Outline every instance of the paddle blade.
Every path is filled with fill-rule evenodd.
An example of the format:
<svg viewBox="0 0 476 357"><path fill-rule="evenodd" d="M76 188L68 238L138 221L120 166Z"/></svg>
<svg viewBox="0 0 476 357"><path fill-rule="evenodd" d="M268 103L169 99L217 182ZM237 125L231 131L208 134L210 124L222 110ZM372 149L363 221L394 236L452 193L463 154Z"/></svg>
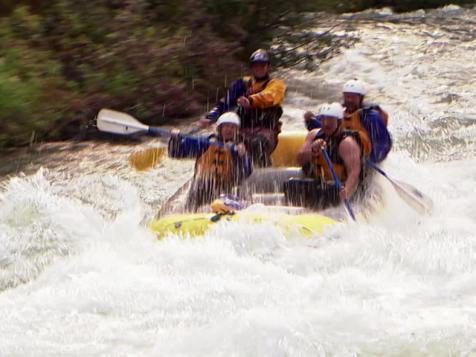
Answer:
<svg viewBox="0 0 476 357"><path fill-rule="evenodd" d="M144 132L148 132L148 126L141 123L131 116L125 113L120 112L108 109L101 109L97 117L97 126L99 130L106 132L122 135L129 135Z"/></svg>
<svg viewBox="0 0 476 357"><path fill-rule="evenodd" d="M139 151L132 153L129 158L130 163L136 170L141 171L146 170L153 167L158 164L162 161L167 152L167 147L157 147L153 148L149 148Z"/></svg>
<svg viewBox="0 0 476 357"><path fill-rule="evenodd" d="M419 213L424 214L431 212L433 205L433 201L427 196L417 189L411 185L397 180L390 180L393 186L397 193L402 199Z"/></svg>
<svg viewBox="0 0 476 357"><path fill-rule="evenodd" d="M427 196L413 186L407 183L392 179L377 165L369 160L367 160L367 165L375 170L386 178L392 185L396 191L399 196L411 207L421 214L423 214L431 212L433 205L433 201Z"/></svg>

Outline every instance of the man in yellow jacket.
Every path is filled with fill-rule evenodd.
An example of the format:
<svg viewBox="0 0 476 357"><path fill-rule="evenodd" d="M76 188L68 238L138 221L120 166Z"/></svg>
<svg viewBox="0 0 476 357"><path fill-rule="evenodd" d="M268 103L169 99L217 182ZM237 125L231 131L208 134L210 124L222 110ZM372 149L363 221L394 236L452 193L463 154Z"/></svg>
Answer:
<svg viewBox="0 0 476 357"><path fill-rule="evenodd" d="M205 127L215 122L221 114L231 110L236 111L241 120L241 131L247 150L251 153L254 165L260 167L271 166L270 156L276 147L281 125L280 118L283 112L281 105L284 99L286 89L286 85L283 80L270 77L270 57L268 52L262 49L257 49L250 57L250 66L251 76L242 78L233 82L226 94L204 118L199 120L199 125Z"/></svg>

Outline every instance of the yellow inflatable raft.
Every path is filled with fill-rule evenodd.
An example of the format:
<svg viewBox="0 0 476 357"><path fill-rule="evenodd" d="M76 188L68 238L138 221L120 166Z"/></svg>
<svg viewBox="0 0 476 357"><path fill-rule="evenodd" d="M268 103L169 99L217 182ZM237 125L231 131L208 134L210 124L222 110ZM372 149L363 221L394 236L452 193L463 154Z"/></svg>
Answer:
<svg viewBox="0 0 476 357"><path fill-rule="evenodd" d="M153 220L149 225L150 229L157 233L160 238L170 234L178 234L186 236L201 236L214 225L229 222L235 222L257 224L269 222L280 229L286 237L322 235L326 227L338 223L331 218L315 213L302 213L304 210L283 207L275 210L264 207L262 211L251 210L242 210L232 214L219 215L215 213L195 213L169 214ZM280 134L277 148L272 155L273 168L255 170L254 175L250 176L249 181L272 180L286 180L300 171L297 160L297 153L304 141L307 134L307 131L288 131Z"/></svg>
<svg viewBox="0 0 476 357"><path fill-rule="evenodd" d="M308 237L322 235L326 227L337 223L336 221L328 217L314 213L297 215L281 213L255 212L240 211L233 214L228 214L221 216L219 220L215 220L218 214L210 213L178 214L172 214L152 221L149 226L151 230L157 233L160 239L170 234L177 234L185 236L203 236L214 224L226 224L226 222L238 222L248 224L259 224L268 222L280 229L287 238L298 236Z"/></svg>

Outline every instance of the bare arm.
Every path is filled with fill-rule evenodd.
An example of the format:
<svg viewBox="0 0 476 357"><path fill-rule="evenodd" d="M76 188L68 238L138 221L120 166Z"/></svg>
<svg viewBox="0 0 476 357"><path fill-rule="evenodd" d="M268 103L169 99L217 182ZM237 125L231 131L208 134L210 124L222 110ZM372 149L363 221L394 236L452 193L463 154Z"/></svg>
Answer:
<svg viewBox="0 0 476 357"><path fill-rule="evenodd" d="M359 177L361 169L361 151L360 147L357 143L354 138L350 137L346 137L340 144L338 150L340 156L344 162L344 164L347 174L347 178L344 184L344 198L350 198L355 192L357 188L359 181Z"/></svg>

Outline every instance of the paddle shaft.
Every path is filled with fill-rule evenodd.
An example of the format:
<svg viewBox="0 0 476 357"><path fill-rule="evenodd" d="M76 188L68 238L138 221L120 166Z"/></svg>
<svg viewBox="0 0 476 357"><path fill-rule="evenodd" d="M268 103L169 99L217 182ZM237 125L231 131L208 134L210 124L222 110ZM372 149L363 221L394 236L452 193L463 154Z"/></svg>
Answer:
<svg viewBox="0 0 476 357"><path fill-rule="evenodd" d="M385 172L378 166L373 162L369 160L366 161L366 162L368 166L369 166L388 179L391 180Z"/></svg>
<svg viewBox="0 0 476 357"><path fill-rule="evenodd" d="M164 138L171 137L173 132L169 129L165 129L160 127L154 127L150 126L148 130L148 134L155 136L166 137ZM201 130L201 128L197 126L193 128L185 134L182 136L189 136L194 134Z"/></svg>
<svg viewBox="0 0 476 357"><path fill-rule="evenodd" d="M130 115L129 114L108 109L101 109L98 114L97 119L97 126L100 131L121 135L148 134L154 136L169 137L173 134L171 130L155 126L149 126L142 123ZM198 126L186 134L190 135L200 130Z"/></svg>
<svg viewBox="0 0 476 357"><path fill-rule="evenodd" d="M148 134L154 136L166 137L170 137L171 135L171 130L169 129L162 128L149 126L148 130L147 131Z"/></svg>

